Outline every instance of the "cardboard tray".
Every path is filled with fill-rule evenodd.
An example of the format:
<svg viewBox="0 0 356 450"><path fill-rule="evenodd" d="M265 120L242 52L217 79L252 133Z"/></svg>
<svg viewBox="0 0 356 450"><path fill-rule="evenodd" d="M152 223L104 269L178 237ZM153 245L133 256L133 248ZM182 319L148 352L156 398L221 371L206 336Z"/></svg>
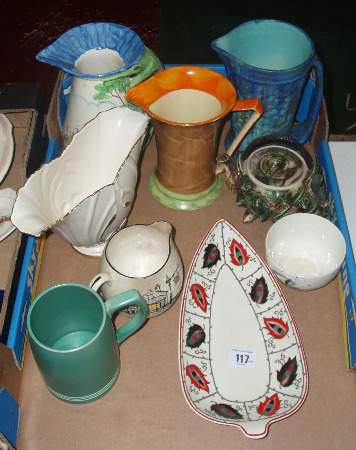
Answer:
<svg viewBox="0 0 356 450"><path fill-rule="evenodd" d="M26 236L15 230L12 234L0 243L0 261L1 265L0 282L0 289L4 291L0 307L0 443L2 433L13 443L16 437L19 414L18 402L22 376L22 369L26 343L26 328L23 322L34 294L38 276L44 240ZM1 184L1 189L10 188L16 190L22 186L31 173L38 169L44 161L48 143L48 136L45 125L45 119L40 98L38 83L27 84L8 84L0 86L0 113L4 113L13 125L13 133L15 148L14 156L10 170Z"/></svg>
<svg viewBox="0 0 356 450"><path fill-rule="evenodd" d="M346 257L338 276L339 282L345 344L346 364L347 370L356 370L356 269L355 260L356 238L356 217L354 205L354 200L356 184L354 176L354 170L356 163L356 142L330 142L322 141L317 151L317 158L323 174L327 195L330 220L340 229L344 236L346 244Z"/></svg>
<svg viewBox="0 0 356 450"><path fill-rule="evenodd" d="M281 285L301 336L309 372L309 393L303 406L296 414L271 426L267 437L260 441L249 440L238 430L231 427L213 424L201 418L189 408L184 398L180 383L178 359L178 332L181 298L165 313L148 321L144 327L120 346L121 370L118 381L109 393L101 399L85 405L73 405L61 402L50 394L45 387L29 347L27 347L19 402L21 409L19 433L16 445L18 449L35 450L74 448L78 449L97 448L113 449L122 448L168 448L172 449L193 448L211 448L244 449L261 447L265 449L288 448L294 449L335 448L354 448L356 415L354 404L356 385L352 374L345 372L344 352L338 283L336 278L331 284L314 292L303 292ZM265 258L264 239L272 223L256 221L248 225L242 222L244 209L236 207L234 196L224 183L219 199L205 208L195 211L180 211L168 208L156 201L148 190L148 178L156 163L155 139L143 152L139 167L139 177L135 202L127 224L142 223L148 224L158 220L168 220L175 228L174 240L182 256L186 275L198 245L217 218L226 218L248 239L261 256ZM87 284L99 270L99 259L82 256L55 234L49 233L46 238L37 290L38 293L54 284L71 281ZM326 109L323 109L311 142L306 145L314 153L322 140L326 140L328 131ZM58 121L60 81L58 82L53 97L47 124L59 137ZM115 320L116 328L126 321L119 315ZM225 126L219 150L223 151L223 139L227 131Z"/></svg>

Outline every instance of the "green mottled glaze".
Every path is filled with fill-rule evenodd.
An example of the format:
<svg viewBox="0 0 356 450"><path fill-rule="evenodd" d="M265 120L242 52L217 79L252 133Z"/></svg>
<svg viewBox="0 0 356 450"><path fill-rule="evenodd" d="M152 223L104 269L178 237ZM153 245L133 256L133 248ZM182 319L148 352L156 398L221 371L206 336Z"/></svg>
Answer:
<svg viewBox="0 0 356 450"><path fill-rule="evenodd" d="M253 220L257 215L262 222L268 219L275 221L287 215L299 212L310 213L325 216L327 211L326 206L325 192L321 185L322 178L318 171L318 167L315 163L312 170L308 172L308 176L303 181L297 190L286 189L282 191L278 191L266 188L263 194L259 191L246 173L242 173L240 181L240 188L237 194L236 205L248 208L244 221L249 222Z"/></svg>
<svg viewBox="0 0 356 450"><path fill-rule="evenodd" d="M99 92L94 95L94 100L101 101L110 99L110 97L115 96L115 92L127 94L125 93L135 85L145 80L155 73L164 69L163 65L155 53L148 48L144 46L144 52L138 63L132 67L124 71L106 78L94 88ZM134 110L138 110L137 106L129 102L125 102L122 106L127 106Z"/></svg>
<svg viewBox="0 0 356 450"><path fill-rule="evenodd" d="M99 92L92 98L96 101L104 101L116 96L121 98L120 93L125 95L129 89L147 79L155 73L164 69L163 65L155 53L145 46L144 49L143 54L138 63L125 71L106 78L102 83L96 85L95 89ZM142 148L145 148L149 143L153 134L153 128L151 126L144 139ZM139 110L140 108L125 99L123 102L122 106L126 106L135 111Z"/></svg>
<svg viewBox="0 0 356 450"><path fill-rule="evenodd" d="M161 203L173 209L186 210L196 210L205 207L214 201L220 194L222 187L222 180L220 175L217 176L215 181L208 189L196 194L180 194L172 191L164 187L158 180L153 169L150 175L149 180L149 185L152 195Z"/></svg>

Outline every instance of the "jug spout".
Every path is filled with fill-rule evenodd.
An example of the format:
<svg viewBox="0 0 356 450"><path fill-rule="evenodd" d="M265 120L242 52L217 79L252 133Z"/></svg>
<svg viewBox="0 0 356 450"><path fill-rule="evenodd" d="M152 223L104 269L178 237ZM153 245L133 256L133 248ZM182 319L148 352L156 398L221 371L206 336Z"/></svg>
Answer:
<svg viewBox="0 0 356 450"><path fill-rule="evenodd" d="M144 81L134 86L127 92L126 97L128 101L137 105L152 117L162 122L183 126L190 127L214 122L228 114L236 105L237 96L235 88L226 78L214 71L196 66L177 66L156 73Z"/></svg>
<svg viewBox="0 0 356 450"><path fill-rule="evenodd" d="M228 67L228 62L232 63L232 61L234 57L232 53L233 46L231 44L231 39L229 35L231 33L228 33L228 34L220 37L212 41L211 46L212 48L218 55L222 60L226 68L227 65Z"/></svg>
<svg viewBox="0 0 356 450"><path fill-rule="evenodd" d="M158 221L149 225L149 227L155 229L168 238L170 238L172 234L173 229L172 225L168 222L164 221Z"/></svg>
<svg viewBox="0 0 356 450"><path fill-rule="evenodd" d="M71 29L62 35L54 42L37 54L36 58L40 61L53 65L74 76L79 76L89 78L94 78L112 75L118 72L124 71L138 63L144 51L144 46L142 41L138 35L132 30L121 25L111 23L99 22L77 26ZM95 71L92 70L92 65L82 61L83 56L86 52L91 60L90 53L104 50L106 58L103 60L95 58L96 64Z"/></svg>
<svg viewBox="0 0 356 450"><path fill-rule="evenodd" d="M222 37L214 40L211 44L211 45L213 49L220 57L224 54L227 53L228 56L228 53L223 49L222 45L222 41L223 37Z"/></svg>

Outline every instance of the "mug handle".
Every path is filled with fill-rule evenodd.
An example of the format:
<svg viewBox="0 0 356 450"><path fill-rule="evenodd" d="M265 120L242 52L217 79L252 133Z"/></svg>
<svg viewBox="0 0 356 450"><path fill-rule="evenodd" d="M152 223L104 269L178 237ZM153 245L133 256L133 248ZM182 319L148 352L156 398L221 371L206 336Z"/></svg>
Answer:
<svg viewBox="0 0 356 450"><path fill-rule="evenodd" d="M246 100L238 100L232 110L233 111L242 111L253 110L252 114L243 126L239 132L233 140L229 148L226 152L229 156L233 156L238 146L243 139L247 134L252 127L257 121L263 113L263 106L257 98Z"/></svg>
<svg viewBox="0 0 356 450"><path fill-rule="evenodd" d="M317 55L315 55L311 64L311 68L314 67L316 76L315 85L313 96L312 103L309 108L307 116L303 122L293 125L290 134L295 138L302 144L306 143L313 131L318 117L322 101L323 93L323 67Z"/></svg>
<svg viewBox="0 0 356 450"><path fill-rule="evenodd" d="M125 307L132 306L137 306L138 309L134 316L125 324L116 330L116 339L119 346L125 339L126 339L138 330L146 320L148 315L148 308L147 304L141 295L137 290L134 289L118 294L105 301L105 307L110 318L111 318L116 311Z"/></svg>
<svg viewBox="0 0 356 450"><path fill-rule="evenodd" d="M98 291L103 284L107 282L114 281L112 276L108 273L99 273L90 281L89 286L92 289L96 291Z"/></svg>

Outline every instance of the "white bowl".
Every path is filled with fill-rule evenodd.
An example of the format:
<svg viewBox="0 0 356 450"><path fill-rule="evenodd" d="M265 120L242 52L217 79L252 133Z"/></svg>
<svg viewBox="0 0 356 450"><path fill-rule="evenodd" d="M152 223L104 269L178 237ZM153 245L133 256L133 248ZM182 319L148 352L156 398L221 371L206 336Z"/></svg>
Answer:
<svg viewBox="0 0 356 450"><path fill-rule="evenodd" d="M268 266L277 278L285 284L291 287L302 290L310 290L319 288L331 282L337 274L344 260L346 252L346 246L344 238L339 229L330 221L320 216L303 213L297 213L285 217L273 224L266 236L266 257Z"/></svg>

